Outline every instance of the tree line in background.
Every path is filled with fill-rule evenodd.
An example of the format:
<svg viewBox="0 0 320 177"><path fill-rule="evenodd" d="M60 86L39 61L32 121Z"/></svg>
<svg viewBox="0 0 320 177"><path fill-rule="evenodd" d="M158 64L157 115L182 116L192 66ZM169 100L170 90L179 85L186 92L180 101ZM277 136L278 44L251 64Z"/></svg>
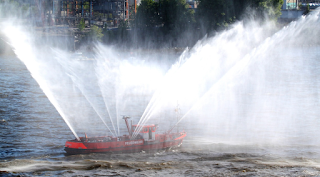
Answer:
<svg viewBox="0 0 320 177"><path fill-rule="evenodd" d="M281 14L281 7L283 4L283 0L199 0L197 10L190 9L185 0L160 0L156 2L152 0L142 0L137 10L134 20L130 21L130 30L126 30L129 28L129 24L120 25L117 31L104 29L102 40L107 43L116 43L127 46L135 46L151 48L166 47L183 47L192 46L206 34L212 35L216 32L227 28L234 22L248 17L261 20L276 20Z"/></svg>
<svg viewBox="0 0 320 177"><path fill-rule="evenodd" d="M283 4L283 0L198 0L198 6L195 10L189 8L189 4L186 3L186 0L160 0L156 2L153 0L141 0L136 13L130 14L130 21L120 21L117 29L99 28L93 25L90 32L81 36L80 44L98 40L104 43L117 45L125 47L134 47L157 48L167 47L171 48L176 47L191 47L200 39L207 35L212 36L218 31L226 29L234 22L248 17L261 20L269 19L276 20L281 14L281 7ZM15 0L4 1L15 5L7 6L0 6L0 15L4 17L13 13L22 14L26 14L31 17L37 15L37 8L19 4ZM78 25L79 30L82 31L85 27L85 23L82 19Z"/></svg>

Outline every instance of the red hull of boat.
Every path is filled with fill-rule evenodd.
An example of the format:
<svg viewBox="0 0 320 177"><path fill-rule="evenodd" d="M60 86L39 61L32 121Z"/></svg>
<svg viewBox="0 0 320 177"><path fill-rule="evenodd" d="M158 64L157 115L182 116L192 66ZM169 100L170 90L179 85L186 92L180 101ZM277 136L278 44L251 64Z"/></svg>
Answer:
<svg viewBox="0 0 320 177"><path fill-rule="evenodd" d="M69 154L81 154L103 152L132 152L147 151L164 149L181 145L184 137L186 136L185 131L180 133L162 134L157 134L154 141L144 141L144 139L138 139L130 140L128 136L120 137L120 141L118 138L104 137L89 138L87 139L83 138L79 141L75 140L67 141L65 145L65 151Z"/></svg>

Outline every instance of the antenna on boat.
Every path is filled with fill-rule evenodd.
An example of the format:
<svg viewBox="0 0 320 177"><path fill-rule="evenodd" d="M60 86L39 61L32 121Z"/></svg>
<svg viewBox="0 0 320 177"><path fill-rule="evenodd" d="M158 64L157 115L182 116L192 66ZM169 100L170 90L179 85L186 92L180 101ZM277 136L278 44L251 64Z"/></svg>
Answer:
<svg viewBox="0 0 320 177"><path fill-rule="evenodd" d="M127 119L129 119L131 118L127 116L123 116L123 118L125 121L129 134L129 138L133 137L132 136L132 132Z"/></svg>

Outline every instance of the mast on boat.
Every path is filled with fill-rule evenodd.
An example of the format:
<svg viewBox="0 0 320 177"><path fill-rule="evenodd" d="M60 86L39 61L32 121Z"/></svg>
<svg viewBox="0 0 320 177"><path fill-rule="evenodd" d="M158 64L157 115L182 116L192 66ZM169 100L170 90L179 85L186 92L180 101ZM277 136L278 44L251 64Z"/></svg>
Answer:
<svg viewBox="0 0 320 177"><path fill-rule="evenodd" d="M177 123L172 126L174 127L170 127L172 128L166 133L170 133L176 126L177 128L177 132L179 132L179 128L178 125L180 117L180 109L178 101L177 102L177 106L175 110L176 114Z"/></svg>
<svg viewBox="0 0 320 177"><path fill-rule="evenodd" d="M123 116L123 118L125 121L129 134L129 135L130 140L132 136L132 132L128 122L129 121L127 120L131 118L127 116ZM132 125L131 126L132 128Z"/></svg>

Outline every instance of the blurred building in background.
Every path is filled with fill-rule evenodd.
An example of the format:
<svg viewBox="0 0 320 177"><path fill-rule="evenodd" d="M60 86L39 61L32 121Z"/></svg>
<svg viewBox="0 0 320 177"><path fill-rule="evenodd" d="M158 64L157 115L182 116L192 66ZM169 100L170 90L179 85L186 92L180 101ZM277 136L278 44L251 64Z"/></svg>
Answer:
<svg viewBox="0 0 320 177"><path fill-rule="evenodd" d="M85 21L86 26L90 26L94 24L101 27L117 27L121 21L127 21L133 19L137 9L137 6L140 2L140 0L13 0L25 6L29 6L29 11L28 15L33 23L38 26L67 25L76 27L82 19ZM284 0L282 8L282 15L280 18L289 20L293 20L300 17L303 11L308 7L312 10L320 6L320 0ZM186 0L187 5L188 4L190 9L196 10L200 0ZM11 0L0 0L3 3L13 1ZM158 2L160 0L153 0Z"/></svg>
<svg viewBox="0 0 320 177"><path fill-rule="evenodd" d="M282 8L283 9L298 9L299 5L299 0L284 0L284 2Z"/></svg>
<svg viewBox="0 0 320 177"><path fill-rule="evenodd" d="M81 19L84 19L87 25L95 24L99 26L105 26L107 25L116 26L120 20L129 20L131 14L136 12L137 0L15 0L21 4L28 4L33 12L33 17L37 26L47 26L61 24L67 24L71 26L78 24Z"/></svg>
<svg viewBox="0 0 320 177"><path fill-rule="evenodd" d="M310 9L314 9L318 7L320 7L320 0L284 0L284 5L283 3L282 9L287 10L297 10L306 8L308 5Z"/></svg>

